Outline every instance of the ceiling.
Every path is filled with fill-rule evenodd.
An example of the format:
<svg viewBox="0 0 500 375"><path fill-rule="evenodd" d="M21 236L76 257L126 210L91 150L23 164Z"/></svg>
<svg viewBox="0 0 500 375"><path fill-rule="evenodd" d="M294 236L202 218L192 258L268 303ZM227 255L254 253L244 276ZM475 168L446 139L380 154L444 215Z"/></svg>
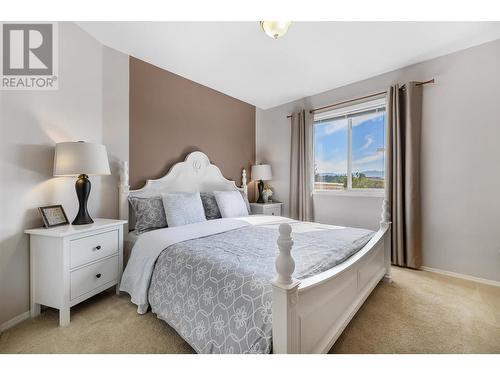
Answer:
<svg viewBox="0 0 500 375"><path fill-rule="evenodd" d="M293 22L287 34L282 39L274 40L266 36L261 30L258 22L77 22L80 26L103 44L258 107L265 109L361 80L419 62L500 38L500 22Z"/></svg>

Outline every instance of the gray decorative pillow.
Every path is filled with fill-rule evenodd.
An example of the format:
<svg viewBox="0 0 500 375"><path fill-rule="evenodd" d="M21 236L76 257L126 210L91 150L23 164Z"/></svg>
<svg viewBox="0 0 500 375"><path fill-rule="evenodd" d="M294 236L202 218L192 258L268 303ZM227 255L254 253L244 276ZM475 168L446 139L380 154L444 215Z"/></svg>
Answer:
<svg viewBox="0 0 500 375"><path fill-rule="evenodd" d="M208 220L218 219L222 217L220 211L218 207L217 202L213 193L209 193L201 192L200 195L204 210L207 221Z"/></svg>
<svg viewBox="0 0 500 375"><path fill-rule="evenodd" d="M169 227L184 225L194 223L206 221L204 210L199 192L194 193L162 193L162 198L167 222Z"/></svg>
<svg viewBox="0 0 500 375"><path fill-rule="evenodd" d="M162 200L160 196L156 197L146 198L133 197L129 197L129 201L134 211L136 220L135 227L136 234L138 234L155 229L167 227L167 222Z"/></svg>

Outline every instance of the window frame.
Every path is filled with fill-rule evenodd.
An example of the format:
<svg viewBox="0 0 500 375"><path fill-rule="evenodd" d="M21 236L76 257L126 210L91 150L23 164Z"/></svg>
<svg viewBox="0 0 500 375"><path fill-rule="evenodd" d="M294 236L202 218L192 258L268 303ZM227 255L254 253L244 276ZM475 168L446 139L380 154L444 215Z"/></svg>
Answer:
<svg viewBox="0 0 500 375"><path fill-rule="evenodd" d="M315 189L315 176L314 169L312 172L313 195L347 196L356 197L384 197L385 191L385 187L381 189L372 189L352 188L352 118L347 118L348 122L347 133L347 185L346 189L340 190L319 190ZM315 129L315 123L320 120L324 120L336 117L338 118L344 116L373 109L378 109L383 107L385 112L387 106L385 94L383 97L369 100L364 102L314 114L313 123L313 136ZM313 142L313 160L316 161L315 154L315 142ZM386 122L384 122L384 132L386 132ZM385 185L385 168L384 170L384 187ZM386 147L384 140L384 150Z"/></svg>

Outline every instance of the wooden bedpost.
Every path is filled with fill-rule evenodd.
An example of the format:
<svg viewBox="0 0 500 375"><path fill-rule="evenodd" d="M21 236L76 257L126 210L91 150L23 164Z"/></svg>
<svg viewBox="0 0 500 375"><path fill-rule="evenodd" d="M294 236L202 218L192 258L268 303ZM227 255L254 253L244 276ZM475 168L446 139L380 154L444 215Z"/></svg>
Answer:
<svg viewBox="0 0 500 375"><path fill-rule="evenodd" d="M292 228L289 224L284 223L279 226L279 236L277 243L280 252L275 263L278 274L275 280L272 281L273 293L272 315L273 323L273 353L298 353L300 349L299 346L299 328L297 312L298 293L298 289L300 282L292 277L295 267L295 263L291 253L293 245L293 241L291 237Z"/></svg>
<svg viewBox="0 0 500 375"><path fill-rule="evenodd" d="M128 161L121 161L120 164L120 170L119 168L120 173L119 192L119 219L124 220L129 220L129 206L128 199L130 187L129 184L129 170ZM128 222L124 229L124 233L128 233Z"/></svg>
<svg viewBox="0 0 500 375"><path fill-rule="evenodd" d="M383 201L380 225L380 230L385 230L384 239L384 259L386 272L384 276L384 280L388 282L392 282L391 269L391 218L390 205L388 200L384 199Z"/></svg>

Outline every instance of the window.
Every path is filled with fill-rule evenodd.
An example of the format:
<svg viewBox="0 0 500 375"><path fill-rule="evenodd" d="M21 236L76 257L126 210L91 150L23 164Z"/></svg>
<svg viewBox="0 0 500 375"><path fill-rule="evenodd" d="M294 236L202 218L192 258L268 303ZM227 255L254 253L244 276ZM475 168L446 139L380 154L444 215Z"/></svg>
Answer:
<svg viewBox="0 0 500 375"><path fill-rule="evenodd" d="M351 191L382 192L384 188L385 113L385 98L322 113L316 114L314 118L314 191Z"/></svg>

